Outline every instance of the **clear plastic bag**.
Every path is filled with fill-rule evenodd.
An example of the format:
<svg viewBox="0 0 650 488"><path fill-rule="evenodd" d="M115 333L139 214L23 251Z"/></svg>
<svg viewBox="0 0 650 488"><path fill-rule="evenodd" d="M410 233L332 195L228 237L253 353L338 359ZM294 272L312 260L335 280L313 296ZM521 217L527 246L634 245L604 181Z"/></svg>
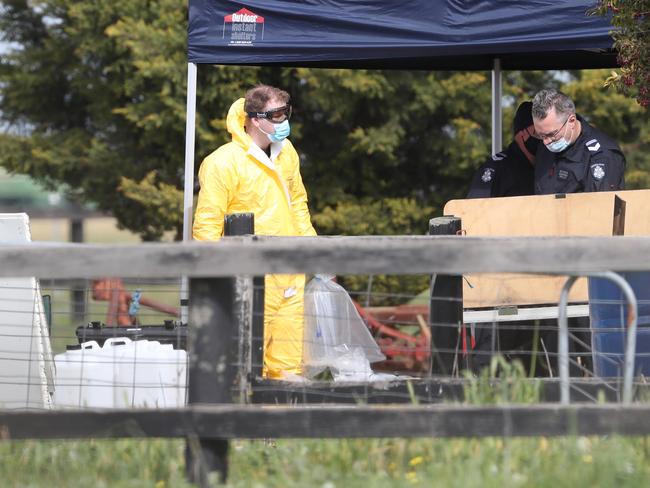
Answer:
<svg viewBox="0 0 650 488"><path fill-rule="evenodd" d="M345 289L333 281L331 275L316 275L305 288L304 372L306 376L312 378L329 368L335 380L348 378L353 379L369 379L373 374L369 364L385 359Z"/></svg>

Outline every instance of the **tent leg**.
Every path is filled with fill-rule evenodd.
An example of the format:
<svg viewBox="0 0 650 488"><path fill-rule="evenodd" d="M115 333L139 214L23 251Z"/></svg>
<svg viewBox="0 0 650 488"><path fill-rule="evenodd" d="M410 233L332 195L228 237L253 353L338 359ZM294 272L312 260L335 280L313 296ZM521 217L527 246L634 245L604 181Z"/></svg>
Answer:
<svg viewBox="0 0 650 488"><path fill-rule="evenodd" d="M502 140L502 81L501 64L500 59L496 58L493 60L492 81L492 154L495 154L501 151L503 147Z"/></svg>
<svg viewBox="0 0 650 488"><path fill-rule="evenodd" d="M183 242L189 242L191 238L193 203L194 177L195 133L196 113L197 64L188 62L187 87L186 118L186 136L185 159L184 182L183 225ZM181 304L181 323L187 323L188 317L188 305L189 289L187 277L182 277L180 294Z"/></svg>

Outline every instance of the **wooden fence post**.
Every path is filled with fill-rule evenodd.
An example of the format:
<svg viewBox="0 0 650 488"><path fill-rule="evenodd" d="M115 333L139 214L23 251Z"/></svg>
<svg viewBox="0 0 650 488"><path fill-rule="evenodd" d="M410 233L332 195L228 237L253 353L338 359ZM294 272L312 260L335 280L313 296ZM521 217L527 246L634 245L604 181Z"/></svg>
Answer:
<svg viewBox="0 0 650 488"><path fill-rule="evenodd" d="M264 311L265 281L264 276L255 276L253 279L253 286L252 325L250 333L251 341L251 354L250 361L251 365L249 381L262 376L263 364L264 332ZM225 219L224 234L228 236L241 235L254 235L254 213L240 213L227 215Z"/></svg>
<svg viewBox="0 0 650 488"><path fill-rule="evenodd" d="M85 289L87 281L85 280L75 280L71 282L72 293L71 291L71 314L76 325L81 325L85 319L86 313L86 302ZM70 225L69 236L70 242L79 243L84 242L84 220L82 216L76 216L70 219Z"/></svg>
<svg viewBox="0 0 650 488"><path fill-rule="evenodd" d="M264 341L264 318L265 296L265 283L264 276L255 276L253 280L252 336L251 357L252 364L251 375L251 380L262 377L263 369Z"/></svg>
<svg viewBox="0 0 650 488"><path fill-rule="evenodd" d="M453 368L457 346L459 342L458 326L462 324L463 318L463 302L462 275L441 275L437 274L432 276L432 283L430 297L430 305L429 322L431 329L431 371L438 374L449 375ZM429 223L429 235L456 235L461 229L461 219L453 216L444 216L431 219Z"/></svg>
<svg viewBox="0 0 650 488"><path fill-rule="evenodd" d="M232 393L237 371L237 347L234 347L238 338L237 323L237 314L235 309L236 295L236 280L233 276L224 278L191 279L189 284L190 296L189 319L190 333L188 339L189 364L188 397L188 404L217 404L232 403L233 397ZM186 466L188 478L202 487L210 486L210 473L218 472L222 481L226 480L228 468L227 462L228 440L215 438L203 438L198 431L196 436L187 440L186 451Z"/></svg>

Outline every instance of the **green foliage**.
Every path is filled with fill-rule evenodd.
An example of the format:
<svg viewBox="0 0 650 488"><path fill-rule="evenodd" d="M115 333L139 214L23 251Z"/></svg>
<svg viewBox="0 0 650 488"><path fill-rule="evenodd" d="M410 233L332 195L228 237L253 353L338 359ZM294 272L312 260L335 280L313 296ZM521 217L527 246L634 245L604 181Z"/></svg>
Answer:
<svg viewBox="0 0 650 488"><path fill-rule="evenodd" d="M319 234L326 235L423 235L427 233L429 219L434 216L435 208L419 204L414 199L404 198L387 198L379 200L362 199L358 200L348 199L335 205L326 207L313 217L313 222Z"/></svg>
<svg viewBox="0 0 650 488"><path fill-rule="evenodd" d="M428 221L434 214L434 207L420 206L414 199L400 198L387 198L377 201L366 199L344 201L335 206L328 206L313 217L314 224L319 234L324 235L425 235L428 230ZM378 305L391 305L407 302L429 285L429 276L399 275L380 275L370 277L366 275L346 275L339 278L339 283L347 289L361 304ZM370 292L369 297L359 296Z"/></svg>
<svg viewBox="0 0 650 488"><path fill-rule="evenodd" d="M489 148L489 112L490 100L489 79L485 73L413 72L393 71L296 69L290 71L289 88L293 95L296 112L293 122L297 127L299 140L296 145L303 153L303 173L315 210L338 203L349 196L379 200L386 198L417 198L421 205L432 205L439 208L447 200L464 194L473 169L485 158Z"/></svg>
<svg viewBox="0 0 650 488"><path fill-rule="evenodd" d="M476 376L469 372L465 372L465 376L468 381L463 386L465 402L471 404L534 403L539 403L541 396L541 383L535 379L529 379L521 362L517 360L509 361L498 355L491 358L490 365L484 369Z"/></svg>
<svg viewBox="0 0 650 488"><path fill-rule="evenodd" d="M0 139L0 164L12 172L29 174L51 187L65 184L72 200L95 203L98 209L114 214L122 226L137 232L145 239L159 239L165 230L179 231L182 220L180 192L174 193L179 203L165 206L175 214L159 218L162 211L150 208L160 201L133 197L156 190L170 197L169 188L181 189L183 180L186 77L186 3L178 0L163 0L154 3L142 0L104 0L93 2L78 2L71 0L46 0L41 2L5 1L0 3L0 31L3 39L20 47L3 57L0 66L0 112L10 128ZM223 118L229 104L257 79L257 70L207 68L200 73L199 86L211 86L210 90L198 100L200 116L197 127L200 152L224 142L226 135L213 129L213 119ZM148 177L154 170L155 178Z"/></svg>
<svg viewBox="0 0 650 488"><path fill-rule="evenodd" d="M620 66L620 73L613 72L607 80L607 84L612 84L620 91L628 96L633 98L643 107L650 107L650 0L599 0L598 5L594 12L600 15L612 15L614 46L618 53L618 62Z"/></svg>
<svg viewBox="0 0 650 488"><path fill-rule="evenodd" d="M118 189L128 198L140 204L143 211L140 217L140 228L150 235L156 235L160 227L167 229L182 229L182 203L183 199L182 192L176 187L163 181L157 182L157 172L154 170L149 173L139 182L123 177ZM181 235L177 235L177 240L181 239Z"/></svg>

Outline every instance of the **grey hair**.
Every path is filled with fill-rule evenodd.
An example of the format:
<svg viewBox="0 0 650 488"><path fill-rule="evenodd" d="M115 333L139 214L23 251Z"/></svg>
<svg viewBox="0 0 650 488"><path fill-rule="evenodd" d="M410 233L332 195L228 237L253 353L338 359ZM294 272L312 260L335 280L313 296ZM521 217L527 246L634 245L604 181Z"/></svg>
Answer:
<svg viewBox="0 0 650 488"><path fill-rule="evenodd" d="M575 113L575 105L569 96L555 89L542 89L534 96L532 104L532 117L538 119L545 119L552 107L555 108L556 113L560 116L568 116Z"/></svg>

